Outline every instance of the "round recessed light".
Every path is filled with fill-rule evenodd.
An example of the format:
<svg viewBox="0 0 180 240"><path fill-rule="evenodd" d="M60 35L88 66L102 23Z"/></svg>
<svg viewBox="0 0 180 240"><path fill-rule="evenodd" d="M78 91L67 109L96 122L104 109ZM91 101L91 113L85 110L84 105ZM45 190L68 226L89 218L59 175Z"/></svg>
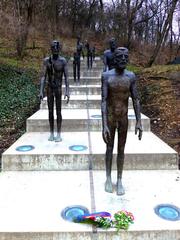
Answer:
<svg viewBox="0 0 180 240"><path fill-rule="evenodd" d="M32 145L22 145L18 147L17 146L16 151L25 152L33 150L35 147Z"/></svg>
<svg viewBox="0 0 180 240"><path fill-rule="evenodd" d="M161 204L157 206L156 205L155 210L154 208L156 214L160 217L167 220L171 221L175 221L180 220L180 209L177 207L173 205L169 204Z"/></svg>
<svg viewBox="0 0 180 240"><path fill-rule="evenodd" d="M128 118L131 119L135 119L135 115L130 114L129 116L128 114Z"/></svg>
<svg viewBox="0 0 180 240"><path fill-rule="evenodd" d="M84 145L73 145L69 147L70 150L75 151L84 151L88 149L88 147Z"/></svg>
<svg viewBox="0 0 180 240"><path fill-rule="evenodd" d="M75 205L73 206L69 206L62 210L61 214L62 218L68 221L74 222L74 221L78 216L82 215L89 214L89 212L87 208L83 206L79 205Z"/></svg>
<svg viewBox="0 0 180 240"><path fill-rule="evenodd" d="M91 117L97 119L101 119L102 118L101 115L97 115L99 114L95 115L91 115Z"/></svg>

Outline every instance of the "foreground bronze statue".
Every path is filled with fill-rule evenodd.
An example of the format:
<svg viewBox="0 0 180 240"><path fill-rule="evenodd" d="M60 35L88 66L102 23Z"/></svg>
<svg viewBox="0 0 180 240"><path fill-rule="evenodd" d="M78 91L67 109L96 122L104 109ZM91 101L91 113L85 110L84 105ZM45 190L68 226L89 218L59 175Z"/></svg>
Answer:
<svg viewBox="0 0 180 240"><path fill-rule="evenodd" d="M60 49L60 45L59 41L54 40L51 44L51 50L52 54L51 56L44 59L44 62L42 72L42 76L40 86L40 99L42 100L44 96L44 89L47 81L47 99L49 114L50 136L48 140L51 141L55 141L57 142L62 141L61 134L61 126L62 122L61 107L62 85L62 79L64 74L65 86L64 100L66 97L67 99L67 104L69 101L69 85L68 78L67 63L65 59L59 55ZM57 135L55 138L54 133L54 98L55 100L56 105L57 123Z"/></svg>
<svg viewBox="0 0 180 240"><path fill-rule="evenodd" d="M117 164L117 195L123 195L125 192L121 181L122 177L123 168L124 160L124 150L126 141L128 126L128 104L129 96L131 96L135 113L136 120L135 133L136 135L138 131L138 137L140 141L142 137L142 128L141 121L140 106L136 84L136 77L134 73L126 70L126 66L128 61L128 48L120 47L115 50L114 55L114 60L115 68L102 74L102 102L101 106L102 114L103 139L106 144L106 154L105 156L106 174L105 191L112 193L113 191L113 187L111 177L111 172L113 153L114 141L116 129L117 129L118 137Z"/></svg>
<svg viewBox="0 0 180 240"><path fill-rule="evenodd" d="M110 70L114 68L114 64L113 59L115 58L113 58L116 47L117 47L115 38L111 38L109 41L109 45L110 49L108 49L105 51L104 52L103 58L104 68L103 70L104 72Z"/></svg>

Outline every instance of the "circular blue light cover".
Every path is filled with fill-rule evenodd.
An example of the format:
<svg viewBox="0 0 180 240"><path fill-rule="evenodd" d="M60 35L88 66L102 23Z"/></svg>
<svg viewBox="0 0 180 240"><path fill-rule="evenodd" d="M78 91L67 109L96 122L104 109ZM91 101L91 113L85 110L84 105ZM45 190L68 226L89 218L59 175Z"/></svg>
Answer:
<svg viewBox="0 0 180 240"><path fill-rule="evenodd" d="M102 117L103 116L96 114L98 115L91 115L92 118L101 119Z"/></svg>
<svg viewBox="0 0 180 240"><path fill-rule="evenodd" d="M175 221L180 220L180 209L177 207L173 205L169 204L161 204L157 206L156 206L154 210L157 215L162 218L166 220L173 221Z"/></svg>
<svg viewBox="0 0 180 240"><path fill-rule="evenodd" d="M32 145L22 145L18 147L17 146L16 151L25 152L33 150L35 147Z"/></svg>
<svg viewBox="0 0 180 240"><path fill-rule="evenodd" d="M69 147L70 150L75 151L83 151L87 150L87 146L83 145L73 145Z"/></svg>
<svg viewBox="0 0 180 240"><path fill-rule="evenodd" d="M62 210L61 215L62 218L68 221L69 221L73 222L76 217L81 215L88 214L89 214L89 212L87 208L83 206L79 205L75 205L73 206L69 206Z"/></svg>
<svg viewBox="0 0 180 240"><path fill-rule="evenodd" d="M130 114L129 116L128 114L128 118L133 119L135 119L135 115Z"/></svg>

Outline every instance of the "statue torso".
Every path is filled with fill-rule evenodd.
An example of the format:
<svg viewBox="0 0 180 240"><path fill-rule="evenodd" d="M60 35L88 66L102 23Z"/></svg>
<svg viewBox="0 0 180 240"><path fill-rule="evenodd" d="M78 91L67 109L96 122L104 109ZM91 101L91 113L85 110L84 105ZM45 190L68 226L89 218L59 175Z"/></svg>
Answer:
<svg viewBox="0 0 180 240"><path fill-rule="evenodd" d="M106 62L108 66L109 71L110 70L114 68L113 54L114 54L110 49L108 51L107 49L104 53L104 57L106 58Z"/></svg>
<svg viewBox="0 0 180 240"><path fill-rule="evenodd" d="M77 53L80 58L83 48L83 44L81 43L77 43Z"/></svg>
<svg viewBox="0 0 180 240"><path fill-rule="evenodd" d="M59 56L56 60L52 59L52 57L49 57L45 59L45 64L47 69L48 79L48 85L52 87L58 87L62 85L62 79L65 69L66 63L67 65L65 58Z"/></svg>
<svg viewBox="0 0 180 240"><path fill-rule="evenodd" d="M106 73L106 78L108 90L107 102L108 108L108 115L109 115L116 118L120 118L124 116L127 116L128 110L128 100L131 93L130 91L130 87L134 79L133 75L128 71L126 69L122 75L118 75L115 71L114 69Z"/></svg>

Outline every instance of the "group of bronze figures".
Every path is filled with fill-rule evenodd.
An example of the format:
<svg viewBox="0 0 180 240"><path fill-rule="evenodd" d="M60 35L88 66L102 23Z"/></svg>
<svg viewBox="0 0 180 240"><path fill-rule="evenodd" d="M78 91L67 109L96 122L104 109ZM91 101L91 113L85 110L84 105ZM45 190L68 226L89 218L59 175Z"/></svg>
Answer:
<svg viewBox="0 0 180 240"><path fill-rule="evenodd" d="M94 58L95 60L95 46L91 47L88 41L86 40L85 44L83 47L83 42L82 44L81 39L78 35L77 39L76 50L74 53L73 58L73 70L74 82L80 83L80 74L81 60L81 56L82 56L84 60L84 48L85 47L87 51L87 55L86 53L87 59L87 69L92 69Z"/></svg>
<svg viewBox="0 0 180 240"><path fill-rule="evenodd" d="M127 136L128 124L128 101L130 96L132 99L136 120L135 131L140 141L142 137L142 129L140 109L140 105L136 83L136 77L134 73L127 70L126 68L128 61L128 49L123 47L117 47L115 39L113 38L109 40L110 48L104 52L103 60L104 64L104 68L101 79L102 83L101 90L102 100L101 104L102 118L102 131L103 139L106 144L106 152L105 156L106 174L105 191L112 193L113 191L113 186L111 176L112 163L115 134L116 130L118 134L117 159L117 183L116 187L117 195L123 195L125 192L121 182L124 162L124 150ZM49 141L55 141L57 142L62 141L61 134L61 126L62 122L61 107L62 85L62 79L64 74L65 88L64 98L67 98L67 104L70 98L67 65L67 61L59 55L60 49L60 43L54 40L51 44L51 49L52 55L44 59L41 82L40 93L40 99L42 100L44 96L44 90L47 81L47 98L49 114L49 118L50 132ZM74 54L73 66L74 72L74 81L80 81L80 69L81 55L84 56L83 49L83 45L78 37L76 51ZM87 53L87 64L88 68L92 68L92 63L95 56L87 41L86 43ZM56 104L57 124L57 136L54 136L54 99Z"/></svg>

